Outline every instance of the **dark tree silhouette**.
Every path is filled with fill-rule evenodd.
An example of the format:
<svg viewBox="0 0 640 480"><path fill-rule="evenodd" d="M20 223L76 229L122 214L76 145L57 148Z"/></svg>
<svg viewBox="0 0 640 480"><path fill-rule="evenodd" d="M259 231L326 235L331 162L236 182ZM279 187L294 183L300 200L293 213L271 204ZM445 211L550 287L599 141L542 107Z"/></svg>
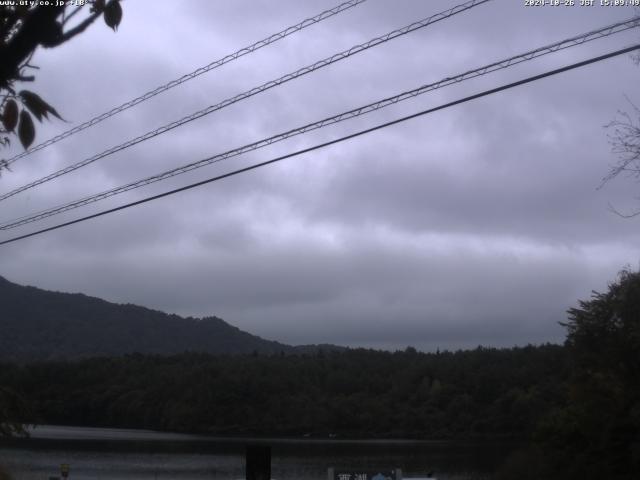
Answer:
<svg viewBox="0 0 640 480"><path fill-rule="evenodd" d="M565 325L568 331L566 345L571 368L571 377L567 386L567 398L563 407L556 410L541 423L539 436L545 450L545 458L552 462L553 470L559 478L588 480L605 478L613 480L635 478L632 472L640 471L640 366L640 272L621 271L617 282L612 283L606 293L593 292L591 300L579 302L579 307L568 310L569 320Z"/></svg>
<svg viewBox="0 0 640 480"><path fill-rule="evenodd" d="M21 421L33 415L28 403L22 395L10 388L0 386L0 436L5 436L26 435L25 427Z"/></svg>
<svg viewBox="0 0 640 480"><path fill-rule="evenodd" d="M17 135L25 150L34 142L36 131L32 115L40 122L50 114L60 119L58 112L37 94L31 91L17 88L17 84L34 81L33 71L38 68L29 62L38 47L53 48L62 45L86 30L101 15L107 25L116 30L122 19L122 9L119 0L88 0L81 5L74 6L53 4L62 2L50 2L52 5L22 5L18 2L14 5L0 5L0 119L2 124L0 128L0 143L5 146L10 143L12 135ZM8 167L3 160L0 164L0 169Z"/></svg>
<svg viewBox="0 0 640 480"><path fill-rule="evenodd" d="M631 107L631 111L619 111L617 117L606 126L610 133L608 135L610 145L613 153L617 155L618 161L611 167L609 172L602 182L600 187L611 180L621 175L640 180L640 109L631 99L627 98ZM625 218L630 218L640 215L640 209L627 213L622 213L613 207L610 207L614 213ZM636 50L636 52L632 57L635 64L640 66L640 52ZM636 9L636 16L640 17L640 8Z"/></svg>
<svg viewBox="0 0 640 480"><path fill-rule="evenodd" d="M629 100L631 107L631 113L623 111L618 112L618 117L606 126L612 132L608 135L610 144L612 148L612 152L618 156L618 162L612 166L609 173L603 181L603 184L622 174L640 181L640 109ZM613 209L614 212L621 216L628 218L640 215L640 209L625 214Z"/></svg>
<svg viewBox="0 0 640 480"><path fill-rule="evenodd" d="M60 119L60 114L36 93L25 89L18 89L17 84L33 81L36 77L31 73L38 68L29 62L38 47L53 48L65 43L86 30L98 17L103 16L105 23L116 30L122 18L122 11L119 0L88 0L82 5L70 6L65 3L61 5L54 5L62 2L46 2L52 5L23 5L18 2L14 5L0 4L0 145L5 146L10 143L12 135L17 135L25 150L34 142L36 131L32 115L40 122L50 114ZM21 401L21 397L9 389L0 388L0 435L12 435L24 433L21 424L16 422L26 407ZM0 159L0 171L7 168L6 161Z"/></svg>

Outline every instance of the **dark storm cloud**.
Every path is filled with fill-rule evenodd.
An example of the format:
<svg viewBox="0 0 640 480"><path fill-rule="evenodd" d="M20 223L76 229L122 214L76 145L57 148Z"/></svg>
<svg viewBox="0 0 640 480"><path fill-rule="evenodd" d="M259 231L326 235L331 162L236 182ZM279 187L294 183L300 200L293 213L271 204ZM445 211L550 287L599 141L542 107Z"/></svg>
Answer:
<svg viewBox="0 0 640 480"><path fill-rule="evenodd" d="M565 311L593 289L603 289L624 264L638 265L638 222L623 220L607 211L607 203L632 207L638 184L621 181L595 190L612 160L603 126L626 104L623 94L631 94L639 71L628 58L620 58L449 109L296 159L3 248L1 274L14 281L62 291L79 291L113 301L134 303L185 315L217 315L252 333L290 343L332 343L397 349L409 344L426 349L522 344L562 340ZM595 7L528 9L519 2L498 0L244 101L3 203L3 220L74 199L248 143L303 124L631 16L632 10ZM127 3L122 26L116 34L99 24L65 47L38 53L38 91L72 121L81 121L335 4L331 2L191 2ZM16 164L14 172L2 178L2 192L358 43L450 7L454 2L370 2L192 81ZM625 45L639 38L635 31L441 90L400 105L115 198L44 222L43 226L136 199L339 136ZM39 141L66 129L69 125L54 122L40 126Z"/></svg>

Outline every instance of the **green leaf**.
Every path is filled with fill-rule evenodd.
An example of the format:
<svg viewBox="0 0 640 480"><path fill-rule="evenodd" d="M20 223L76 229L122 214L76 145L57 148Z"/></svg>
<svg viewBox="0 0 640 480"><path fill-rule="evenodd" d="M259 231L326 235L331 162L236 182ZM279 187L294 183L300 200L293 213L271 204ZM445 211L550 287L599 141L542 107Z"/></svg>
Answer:
<svg viewBox="0 0 640 480"><path fill-rule="evenodd" d="M35 129L33 121L30 114L25 110L21 110L20 117L18 129L18 135L21 142L25 150L32 144L35 138Z"/></svg>
<svg viewBox="0 0 640 480"><path fill-rule="evenodd" d="M59 119L64 121L57 111L39 96L33 92L22 90L19 94L24 104L36 117L41 122L43 117L48 119L48 113L52 114Z"/></svg>
<svg viewBox="0 0 640 480"><path fill-rule="evenodd" d="M111 0L106 6L104 10L104 19L106 24L115 31L116 31L122 19L123 13L119 0Z"/></svg>
<svg viewBox="0 0 640 480"><path fill-rule="evenodd" d="M12 98L6 102L6 103L2 118L2 122L4 127L7 131L14 131L17 124L18 118L18 107L16 102Z"/></svg>

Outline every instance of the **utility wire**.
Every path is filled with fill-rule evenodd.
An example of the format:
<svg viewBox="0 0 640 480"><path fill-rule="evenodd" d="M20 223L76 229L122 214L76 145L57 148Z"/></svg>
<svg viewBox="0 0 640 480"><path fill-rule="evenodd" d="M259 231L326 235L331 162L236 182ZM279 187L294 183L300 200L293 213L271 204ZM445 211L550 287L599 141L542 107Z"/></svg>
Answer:
<svg viewBox="0 0 640 480"><path fill-rule="evenodd" d="M155 200L239 174L313 151L348 140L437 111L452 107L473 100L551 76L601 61L640 49L640 43L632 46L580 62L572 64L566 66L491 89L451 102L391 121L326 142L243 168L152 196L70 221L6 240L0 242L0 246L92 219Z"/></svg>
<svg viewBox="0 0 640 480"><path fill-rule="evenodd" d="M74 164L4 194L0 195L0 201L4 200L22 192L88 165L100 159L167 132L173 129L245 99L322 68L361 52L455 15L492 0L470 0L470 1L383 35L326 58L315 63L283 76L242 93L156 129Z"/></svg>
<svg viewBox="0 0 640 480"><path fill-rule="evenodd" d="M303 21L230 54L223 57L193 71L145 93L89 120L43 142L7 160L5 164L10 165L16 161L81 131L102 122L107 119L155 96L177 86L223 65L278 41L286 37L367 1L365 0L350 0L333 8L320 13Z"/></svg>
<svg viewBox="0 0 640 480"><path fill-rule="evenodd" d="M58 206L0 223L0 230L7 230L37 221L141 187L246 153L301 134L366 114L437 89L496 71L564 49L640 26L640 16L579 35L465 72L453 77L448 77L437 82L421 86L415 89L326 118L255 142L185 165L99 193Z"/></svg>

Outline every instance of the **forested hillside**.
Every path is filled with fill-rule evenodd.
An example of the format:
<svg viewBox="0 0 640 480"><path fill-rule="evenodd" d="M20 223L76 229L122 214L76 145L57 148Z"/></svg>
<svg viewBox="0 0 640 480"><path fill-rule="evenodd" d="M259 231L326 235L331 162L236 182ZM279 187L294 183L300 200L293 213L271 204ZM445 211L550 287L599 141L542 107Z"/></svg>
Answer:
<svg viewBox="0 0 640 480"><path fill-rule="evenodd" d="M21 366L6 364L0 366L0 383L20 392L31 401L36 416L24 420L58 424L140 428L221 434L320 435L336 434L357 437L406 437L437 438L478 435L505 435L523 437L531 432L537 418L552 406L560 404L567 375L565 350L561 346L548 345L502 350L490 349L424 354L411 349L394 353L366 350L300 355L274 355L216 356L189 354L167 357L135 355L118 358L98 358L68 363L44 363Z"/></svg>
<svg viewBox="0 0 640 480"><path fill-rule="evenodd" d="M124 427L231 435L381 437L418 438L422 439L506 437L530 442L530 446L506 461L502 478L598 479L630 480L640 467L640 272L623 271L606 293L597 293L568 311L566 344L497 349L480 347L469 351L421 353L410 347L396 353L361 349L304 353L294 350L266 354L220 355L186 353L170 356L134 354L125 356L24 363L0 362L0 426L5 433L20 433L20 423L48 423L87 426ZM50 307L62 297L52 293Z"/></svg>
<svg viewBox="0 0 640 480"><path fill-rule="evenodd" d="M174 354L189 351L207 352L216 354L261 352L266 353L293 352L293 347L273 341L268 341L240 330L216 317L209 317L201 319L185 318L134 305L120 305L84 295L53 292L31 287L20 286L0 277L0 360L24 361L118 355L135 352L153 354Z"/></svg>

